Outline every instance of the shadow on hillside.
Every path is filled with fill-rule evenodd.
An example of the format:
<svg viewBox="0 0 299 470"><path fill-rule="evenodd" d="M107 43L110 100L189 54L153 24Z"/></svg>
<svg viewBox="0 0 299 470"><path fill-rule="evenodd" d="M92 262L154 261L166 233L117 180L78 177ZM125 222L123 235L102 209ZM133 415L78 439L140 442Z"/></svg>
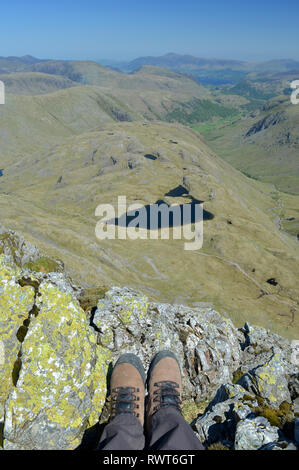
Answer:
<svg viewBox="0 0 299 470"><path fill-rule="evenodd" d="M173 207L168 212L170 217L162 217L163 208L166 213L168 208L172 206L161 199L152 204L149 204L144 206L139 210L128 212L117 218L109 220L107 224L123 227L135 226L139 228L150 230L155 230L165 228L171 228L179 226L183 226L189 224L193 224L199 221L196 210L196 206L205 202L194 198L184 186L180 185L166 193L165 193L164 197L180 198L186 198L186 204L179 204ZM203 210L203 221L211 220L214 218L214 214L204 209ZM182 213L185 206L190 206L189 212L186 214ZM134 224L134 219L137 219Z"/></svg>

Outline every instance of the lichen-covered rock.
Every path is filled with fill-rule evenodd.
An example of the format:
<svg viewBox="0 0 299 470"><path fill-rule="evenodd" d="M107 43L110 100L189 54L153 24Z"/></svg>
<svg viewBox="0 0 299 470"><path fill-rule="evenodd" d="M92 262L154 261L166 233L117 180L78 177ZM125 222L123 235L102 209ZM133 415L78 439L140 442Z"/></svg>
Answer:
<svg viewBox="0 0 299 470"><path fill-rule="evenodd" d="M294 365L291 360L292 354L292 346L290 341L276 334L274 334L264 328L252 325L247 322L239 331L242 336L241 343L242 351L242 369L244 373L268 362L272 357L274 353L280 353L280 360L286 374L292 374L294 370Z"/></svg>
<svg viewBox="0 0 299 470"><path fill-rule="evenodd" d="M270 425L268 421L263 417L257 417L253 419L246 419L238 423L237 426L235 438L235 450L257 450L261 448L267 444L274 443L279 440L279 429Z"/></svg>
<svg viewBox="0 0 299 470"><path fill-rule="evenodd" d="M252 407L258 406L254 395L249 394L245 389L238 385L226 384L220 387L214 398L206 409L203 415L198 418L194 424L200 440L208 447L215 443L220 443L230 448L234 446L234 439L237 422L242 419L245 419L252 414Z"/></svg>
<svg viewBox="0 0 299 470"><path fill-rule="evenodd" d="M11 230L6 229L3 225L0 224L0 255L4 254L11 257L11 258L18 266L22 266L27 263L32 261L36 261L41 255L40 250L34 245L27 241L24 237L17 233Z"/></svg>
<svg viewBox="0 0 299 470"><path fill-rule="evenodd" d="M64 293L51 283L43 282L39 288L38 306L40 310L38 315L31 320L30 327L22 345L21 368L16 386L11 392L5 406L4 449L73 449L80 444L83 433L88 425L93 425L95 412L99 415L105 399L106 389L106 365L107 353L102 357L96 350L96 336L87 323L85 314L79 305L69 293Z"/></svg>
<svg viewBox="0 0 299 470"><path fill-rule="evenodd" d="M62 272L64 265L60 260L55 260L47 256L44 256L36 246L29 242L21 235L14 231L6 229L3 225L0 224L0 255L4 254L19 267L26 267L33 271L48 273L53 272Z"/></svg>
<svg viewBox="0 0 299 470"><path fill-rule="evenodd" d="M268 362L251 370L240 379L238 383L248 390L263 398L274 408L279 408L282 402L291 402L291 398L289 390L283 361L280 353L275 353Z"/></svg>
<svg viewBox="0 0 299 470"><path fill-rule="evenodd" d="M18 281L20 270L9 263L7 258L2 254L0 257L0 378L0 421L3 421L3 407L14 381L14 372L16 372L18 365L18 356L21 345L22 328L26 328L23 324L28 318L30 312L34 304L35 292L33 287L29 286L21 287Z"/></svg>
<svg viewBox="0 0 299 470"><path fill-rule="evenodd" d="M199 416L193 423L199 438L207 447L212 449L216 446L224 446L229 449L244 449L252 450L256 449L271 450L290 450L296 447L294 432L296 423L292 410L292 406L285 403L277 410L268 406L267 402L254 394L250 393L241 386L237 384L225 384L220 387L214 398L207 407L203 414Z"/></svg>
<svg viewBox="0 0 299 470"><path fill-rule="evenodd" d="M138 354L145 366L148 366L153 355L161 349L171 349L178 355L184 377L184 397L196 397L199 401L210 396L221 384L231 380L233 371L239 366L241 352L236 330L230 320L225 319L212 309L191 309L183 306L153 303L149 303L147 298L130 289L112 288L106 293L105 298L100 300L93 318L93 322L99 330L99 339L103 347L109 348L115 360L122 352L132 352Z"/></svg>

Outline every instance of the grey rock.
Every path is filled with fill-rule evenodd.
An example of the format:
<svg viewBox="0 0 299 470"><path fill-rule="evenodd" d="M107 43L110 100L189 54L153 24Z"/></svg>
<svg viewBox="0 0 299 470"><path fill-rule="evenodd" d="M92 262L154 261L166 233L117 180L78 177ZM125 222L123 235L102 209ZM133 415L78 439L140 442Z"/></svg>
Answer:
<svg viewBox="0 0 299 470"><path fill-rule="evenodd" d="M238 421L245 419L252 414L251 406L256 406L255 397L251 395L243 388L240 385L226 384L220 387L214 398L206 409L203 415L198 418L194 424L201 441L207 446L217 442L226 443L229 447L233 447L236 428Z"/></svg>
<svg viewBox="0 0 299 470"><path fill-rule="evenodd" d="M292 354L292 345L290 341L277 335L272 333L264 328L252 325L247 322L244 327L239 330L243 337L241 342L242 354L242 369L244 373L259 366L264 364L270 360L274 353L279 352L286 375L294 374L294 369L299 372L299 368L295 367L291 360Z"/></svg>
<svg viewBox="0 0 299 470"><path fill-rule="evenodd" d="M235 444L234 446L235 450L257 450L261 448L267 444L273 443L279 439L279 429L270 425L266 418L261 417L257 417L253 419L247 419L240 421L237 425L236 433L235 438Z"/></svg>
<svg viewBox="0 0 299 470"><path fill-rule="evenodd" d="M242 386L247 390L265 399L268 403L268 404L274 408L279 408L280 404L285 401L289 403L291 402L291 398L288 386L287 376L285 366L285 364L280 352L273 354L270 360L264 364L253 369L243 376L238 382Z"/></svg>
<svg viewBox="0 0 299 470"><path fill-rule="evenodd" d="M35 261L41 256L41 252L36 246L29 242L21 235L16 232L11 230L7 230L4 226L0 224L0 253L2 252L4 254L11 257L11 258L17 265L22 266L27 263L31 261Z"/></svg>

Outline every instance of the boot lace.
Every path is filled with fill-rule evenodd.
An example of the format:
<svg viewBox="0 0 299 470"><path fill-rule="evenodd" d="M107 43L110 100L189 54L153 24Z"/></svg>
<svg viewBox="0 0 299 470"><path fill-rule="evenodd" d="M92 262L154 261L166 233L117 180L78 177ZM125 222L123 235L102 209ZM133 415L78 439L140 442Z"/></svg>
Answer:
<svg viewBox="0 0 299 470"><path fill-rule="evenodd" d="M181 413L181 406L182 402L180 398L180 394L178 390L180 386L176 382L170 381L162 381L160 382L154 383L154 386L158 388L154 391L154 396L153 402L157 403L153 410L155 412L162 408L171 407L175 407Z"/></svg>
<svg viewBox="0 0 299 470"><path fill-rule="evenodd" d="M139 404L135 403L141 399L135 394L140 391L139 388L129 387L119 387L112 390L111 393L112 409L111 416L113 419L116 415L125 414L134 414L137 418L140 416L138 412L134 411L140 408Z"/></svg>

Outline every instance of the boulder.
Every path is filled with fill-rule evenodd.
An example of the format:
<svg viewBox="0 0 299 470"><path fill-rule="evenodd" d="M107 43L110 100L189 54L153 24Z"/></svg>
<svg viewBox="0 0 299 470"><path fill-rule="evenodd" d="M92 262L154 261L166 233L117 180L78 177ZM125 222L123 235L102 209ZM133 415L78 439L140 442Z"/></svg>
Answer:
<svg viewBox="0 0 299 470"><path fill-rule="evenodd" d="M80 307L74 296L69 291L67 283L64 289L44 280L38 287L34 314L30 318L30 324L21 344L18 344L20 365L14 384L11 384L9 395L5 403L4 449L74 449L80 444L85 430L97 423L106 398L106 378L110 355L109 351L98 346L95 332L88 324L85 313ZM12 297L17 312L21 311L28 312L34 301L34 294L27 288L27 295L32 294L28 300L25 295Z"/></svg>
<svg viewBox="0 0 299 470"><path fill-rule="evenodd" d="M274 443L279 440L279 429L270 425L268 421L263 417L257 417L252 419L247 419L240 421L237 425L236 433L235 438L235 444L234 446L235 450L258 450L267 444Z"/></svg>
<svg viewBox="0 0 299 470"><path fill-rule="evenodd" d="M244 373L268 362L272 357L274 353L280 353L280 359L286 374L292 374L295 369L294 365L292 362L292 343L286 339L276 334L271 333L271 331L255 325L252 325L246 322L243 328L239 329L239 331L242 336L241 342L242 354L242 369Z"/></svg>
<svg viewBox="0 0 299 470"><path fill-rule="evenodd" d="M291 398L288 386L287 374L281 354L277 353L273 354L269 361L264 364L253 369L243 376L238 382L241 385L247 390L250 391L266 400L274 408L278 409L282 402L291 402Z"/></svg>
<svg viewBox="0 0 299 470"><path fill-rule="evenodd" d="M10 390L13 385L19 365L19 360L18 356L21 348L21 339L24 331L26 331L26 322L34 305L35 299L35 289L31 286L21 286L19 282L20 270L8 261L4 256L0 256L0 373L1 377L0 386L0 421L3 421L4 405Z"/></svg>
<svg viewBox="0 0 299 470"><path fill-rule="evenodd" d="M239 385L234 385L228 383L220 387L215 396L206 409L204 413L195 420L194 425L197 431L200 440L208 447L216 443L221 443L229 448L233 448L237 423L241 420L245 419L252 414L252 407L257 406L256 398L247 392L244 388Z"/></svg>

